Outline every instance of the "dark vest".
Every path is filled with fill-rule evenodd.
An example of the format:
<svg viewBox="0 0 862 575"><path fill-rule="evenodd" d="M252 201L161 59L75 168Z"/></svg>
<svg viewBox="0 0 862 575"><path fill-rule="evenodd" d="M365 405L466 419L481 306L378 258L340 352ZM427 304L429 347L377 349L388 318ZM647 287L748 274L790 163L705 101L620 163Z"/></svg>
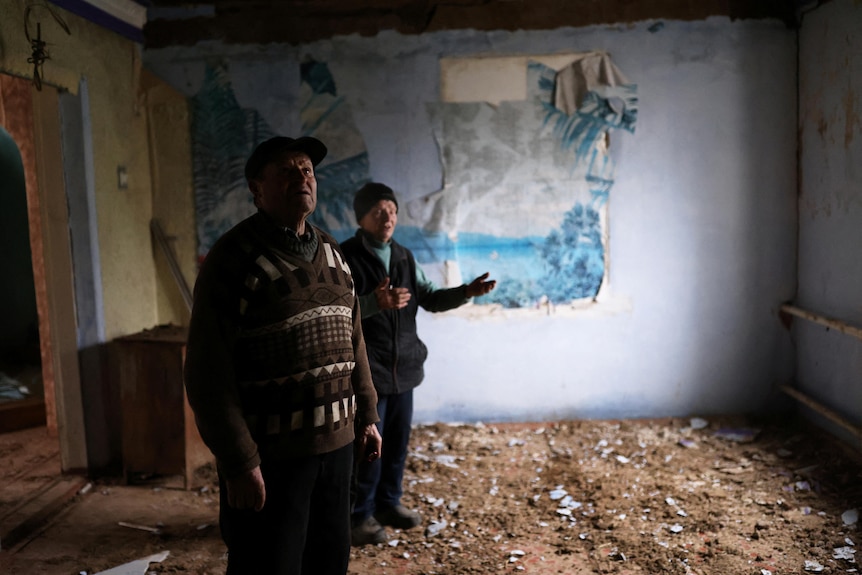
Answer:
<svg viewBox="0 0 862 575"><path fill-rule="evenodd" d="M390 270L386 270L367 242L364 232L358 229L357 234L340 245L351 270L357 295L362 296L371 293L388 274L391 286L408 288L412 296L407 306L399 310L383 310L361 320L374 383L379 396L405 392L418 386L424 378L423 364L427 357L427 348L417 335L416 316L418 308L418 296L415 259L409 250L392 240L391 247Z"/></svg>

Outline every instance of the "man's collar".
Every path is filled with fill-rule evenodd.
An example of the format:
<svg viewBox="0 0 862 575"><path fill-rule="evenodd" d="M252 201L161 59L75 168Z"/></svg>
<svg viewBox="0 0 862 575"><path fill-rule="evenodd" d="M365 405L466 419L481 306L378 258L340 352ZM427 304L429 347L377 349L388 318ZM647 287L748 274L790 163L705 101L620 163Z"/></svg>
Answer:
<svg viewBox="0 0 862 575"><path fill-rule="evenodd" d="M312 239L313 235L312 227L306 222L306 230L304 234L300 236L296 231L288 227L284 226L280 226L280 230L284 233L286 237L299 241L306 242L310 241Z"/></svg>
<svg viewBox="0 0 862 575"><path fill-rule="evenodd" d="M304 224L306 229L304 234L300 236L296 231L289 227L280 225L277 221L264 211L259 209L258 213L269 228L274 232L280 232L285 237L304 242L310 241L314 235L311 225L307 222Z"/></svg>
<svg viewBox="0 0 862 575"><path fill-rule="evenodd" d="M383 249L392 245L392 239L386 242L382 242L374 237L369 233L360 227L357 232L369 245L377 249Z"/></svg>

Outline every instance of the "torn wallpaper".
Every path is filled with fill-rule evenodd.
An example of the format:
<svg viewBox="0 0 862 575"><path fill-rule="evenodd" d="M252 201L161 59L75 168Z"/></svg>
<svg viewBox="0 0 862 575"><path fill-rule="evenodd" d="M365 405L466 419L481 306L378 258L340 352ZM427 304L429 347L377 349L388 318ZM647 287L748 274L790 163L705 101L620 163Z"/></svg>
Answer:
<svg viewBox="0 0 862 575"><path fill-rule="evenodd" d="M256 211L244 176L245 161L258 143L276 135L263 117L255 110L241 108L233 92L228 71L224 66L207 67L203 86L192 100L192 131L195 199L198 235L198 256L203 258L220 235ZM326 230L341 231L339 239L344 239L344 230L355 228L352 206L353 192L369 181L367 152L350 110L343 98L337 95L335 84L327 66L314 60L301 63L301 81L300 92L302 133L289 136L314 136L328 145L328 155L316 169L318 184L318 206L310 221Z"/></svg>
<svg viewBox="0 0 862 575"><path fill-rule="evenodd" d="M560 304L596 296L606 276L607 200L615 172L607 147L607 133L616 127L634 131L637 112L636 86L627 82L604 53L592 53L576 60L561 73L538 62L528 62L528 97L526 101L502 102L497 108L484 103L443 103L429 105L444 163L445 189L410 205L409 214L422 223L421 242L408 243L424 266L438 265L437 272L453 284L489 270L499 287L477 303L497 303L507 308L533 307L545 302ZM555 105L555 95L578 105L576 111L569 115Z"/></svg>
<svg viewBox="0 0 862 575"><path fill-rule="evenodd" d="M507 308L529 308L545 302L560 304L596 296L606 277L607 199L614 177L614 167L606 145L610 129L634 130L637 114L636 85L627 82L604 52L574 55L571 64L559 72L536 61L527 63L527 100L503 102L495 107L483 102L454 103L436 102L427 106L442 157L427 160L443 163L444 189L402 207L395 239L412 250L431 279L453 286L487 271L498 281L497 289L475 303L495 303ZM255 144L275 134L255 110L241 109L234 96L224 67L207 68L206 80L193 101L193 133L199 253L202 257L221 234L255 210L243 176L244 162ZM310 220L343 241L356 230L352 209L352 196L369 178L368 155L356 122L325 63L310 61L301 64L300 113L303 134L318 137L329 147L329 155L318 168L318 208Z"/></svg>

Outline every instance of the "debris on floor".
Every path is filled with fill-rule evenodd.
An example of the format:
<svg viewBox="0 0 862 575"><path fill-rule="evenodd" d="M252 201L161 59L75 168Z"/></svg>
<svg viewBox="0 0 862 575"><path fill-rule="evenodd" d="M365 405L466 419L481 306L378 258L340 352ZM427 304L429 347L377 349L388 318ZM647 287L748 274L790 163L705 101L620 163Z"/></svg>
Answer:
<svg viewBox="0 0 862 575"><path fill-rule="evenodd" d="M163 552L139 559L92 575L146 575L151 563L161 563L169 556L169 550ZM81 572L81 575L89 575L85 572Z"/></svg>
<svg viewBox="0 0 862 575"><path fill-rule="evenodd" d="M405 475L403 504L421 513L423 525L409 530L388 529L388 543L352 548L348 574L417 575L516 573L583 575L711 575L715 574L772 575L857 572L856 543L859 539L858 509L862 508L862 464L857 454L805 423L786 417L774 420L711 416L707 417L616 421L571 421L500 424L433 424L414 427ZM157 489L98 481L40 535L8 558L0 554L0 572L57 575L97 572L135 556L171 551L163 562L149 566L149 574L222 575L227 562L218 527L218 484L213 472L204 490ZM117 528L120 521L149 529Z"/></svg>

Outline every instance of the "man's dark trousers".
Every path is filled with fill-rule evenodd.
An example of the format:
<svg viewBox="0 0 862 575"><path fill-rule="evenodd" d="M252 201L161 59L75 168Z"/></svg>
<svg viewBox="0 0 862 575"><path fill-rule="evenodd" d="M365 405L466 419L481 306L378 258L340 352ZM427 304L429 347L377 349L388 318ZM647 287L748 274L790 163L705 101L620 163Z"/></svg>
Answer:
<svg viewBox="0 0 862 575"><path fill-rule="evenodd" d="M273 465L261 464L266 491L266 502L261 511L235 509L228 506L226 484L220 480L220 525L223 538L228 548L227 575L294 575L343 574L347 571L350 549L350 481L353 462L353 444L326 454L294 458Z"/></svg>

